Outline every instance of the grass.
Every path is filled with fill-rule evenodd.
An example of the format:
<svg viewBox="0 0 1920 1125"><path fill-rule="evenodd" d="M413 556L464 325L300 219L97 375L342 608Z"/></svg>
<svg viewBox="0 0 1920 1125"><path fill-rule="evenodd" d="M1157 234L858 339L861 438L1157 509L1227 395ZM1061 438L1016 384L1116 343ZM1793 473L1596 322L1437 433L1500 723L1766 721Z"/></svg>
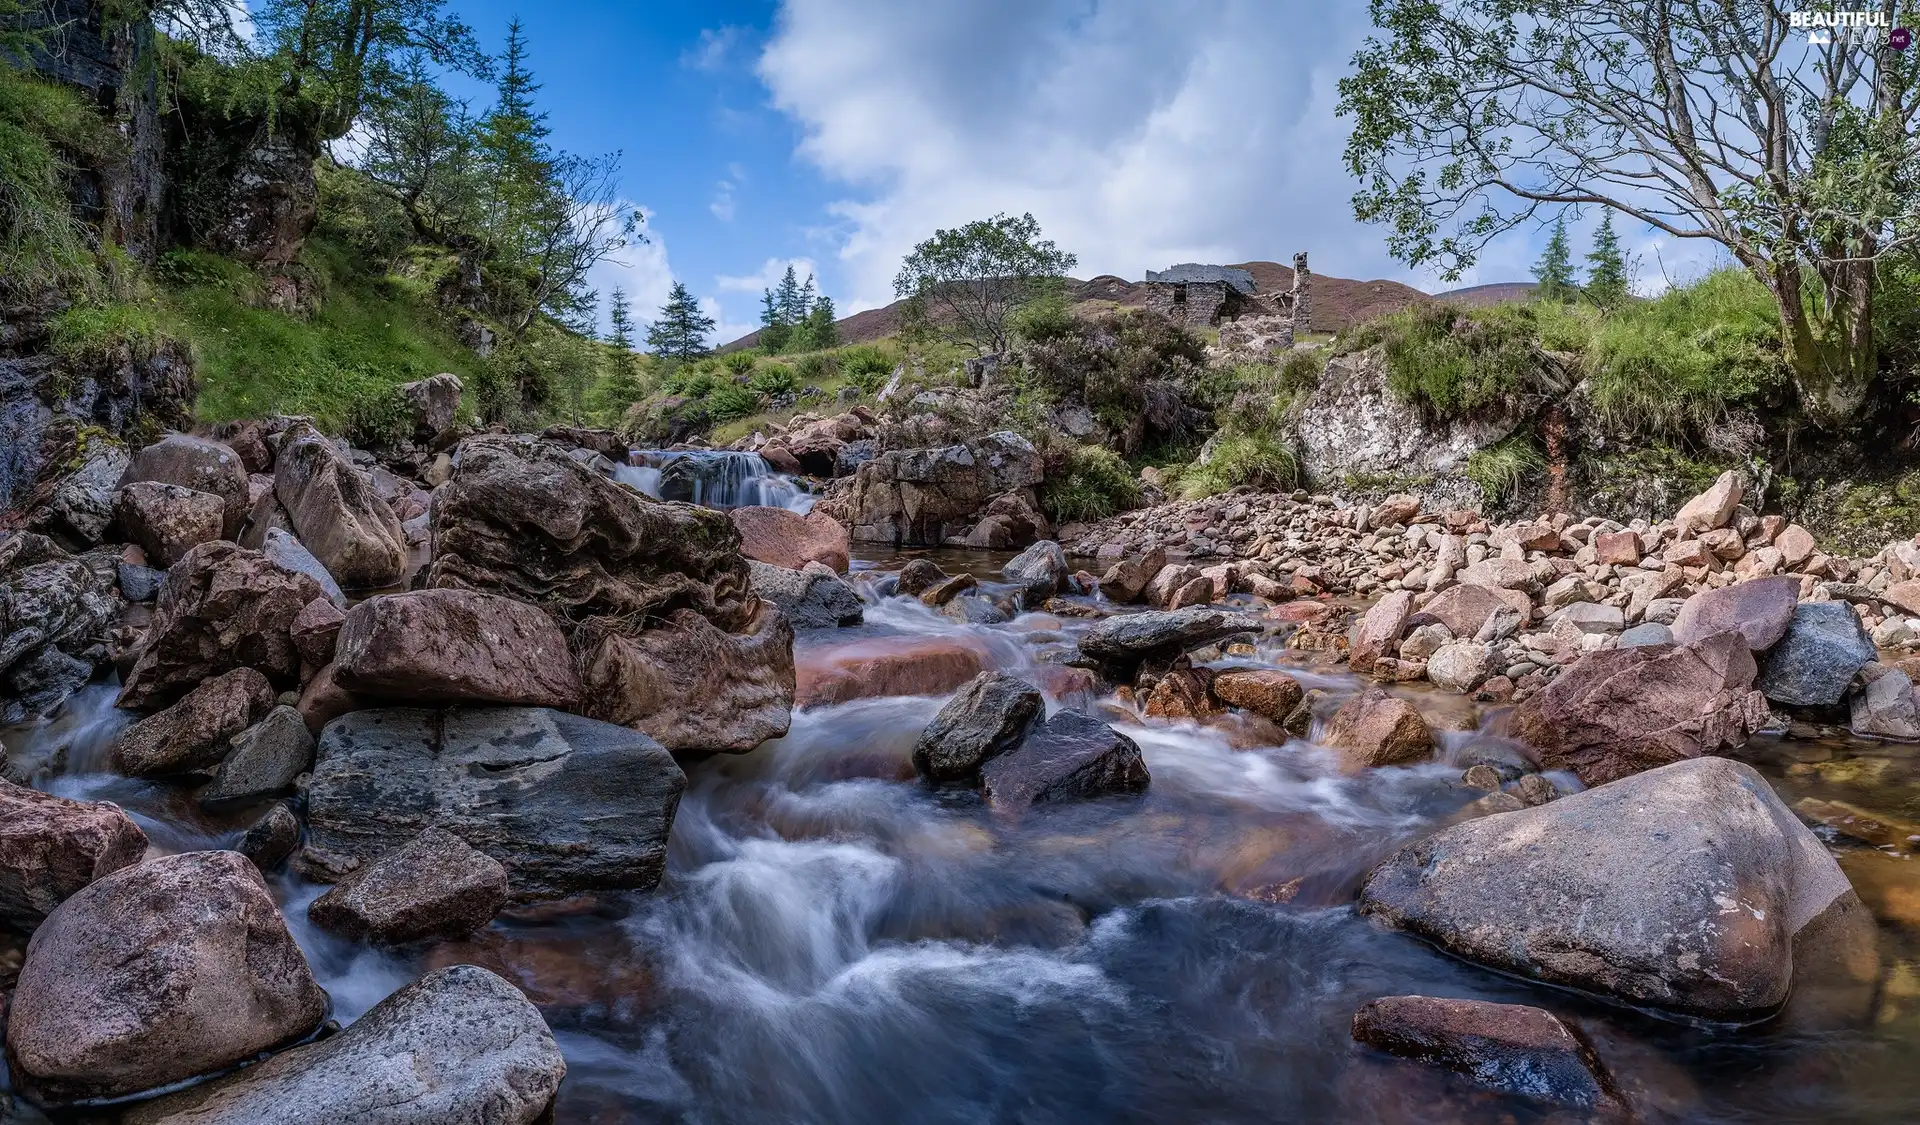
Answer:
<svg viewBox="0 0 1920 1125"><path fill-rule="evenodd" d="M1528 437L1517 435L1469 456L1463 468L1463 475L1480 487L1490 505L1497 505L1515 493L1527 478L1545 470L1547 463Z"/></svg>
<svg viewBox="0 0 1920 1125"><path fill-rule="evenodd" d="M1466 314L1444 303L1411 307L1386 317L1379 323L1391 393L1438 418L1461 417L1499 404L1525 387L1534 368L1535 315L1529 305L1498 305Z"/></svg>
<svg viewBox="0 0 1920 1125"><path fill-rule="evenodd" d="M108 277L86 228L74 215L67 196L72 164L103 160L125 144L75 90L36 78L0 60L0 292L24 296L50 289L83 296L99 296Z"/></svg>
<svg viewBox="0 0 1920 1125"><path fill-rule="evenodd" d="M1129 466L1114 452L1102 446L1078 445L1067 451L1061 471L1050 473L1039 498L1050 519L1057 523L1101 520L1137 504L1139 497L1138 481Z"/></svg>
<svg viewBox="0 0 1920 1125"><path fill-rule="evenodd" d="M1777 311L1770 295L1742 269L1723 269L1648 301L1632 302L1602 320L1593 332L1585 359L1597 412L1609 427L1623 433L1653 433L1674 436L1709 425L1732 404L1750 400L1784 384L1787 372L1779 356Z"/></svg>
<svg viewBox="0 0 1920 1125"><path fill-rule="evenodd" d="M1299 475L1297 459L1292 451L1272 434L1242 434L1221 438L1205 464L1193 464L1179 471L1174 484L1183 499L1201 499L1244 486L1267 491L1290 490L1297 486Z"/></svg>

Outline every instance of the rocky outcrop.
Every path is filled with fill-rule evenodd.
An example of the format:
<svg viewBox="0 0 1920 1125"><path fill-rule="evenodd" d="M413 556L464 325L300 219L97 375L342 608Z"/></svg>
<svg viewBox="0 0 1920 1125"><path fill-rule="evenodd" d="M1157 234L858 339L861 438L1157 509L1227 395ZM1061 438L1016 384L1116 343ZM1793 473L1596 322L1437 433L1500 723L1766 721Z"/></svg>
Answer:
<svg viewBox="0 0 1920 1125"><path fill-rule="evenodd" d="M759 562L750 562L751 588L757 596L778 606L795 629L829 628L862 623L865 607L860 597L849 584L828 568L818 563L809 563L802 569L790 569Z"/></svg>
<svg viewBox="0 0 1920 1125"><path fill-rule="evenodd" d="M1408 846L1373 871L1360 893L1360 911L1431 941L1457 956L1507 972L1639 1004L1716 1019L1739 1020L1764 1016L1785 1000L1793 977L1794 936L1825 912L1853 896L1847 880L1820 842L1780 801L1753 768L1717 757L1668 765L1534 808L1467 821Z"/></svg>
<svg viewBox="0 0 1920 1125"><path fill-rule="evenodd" d="M391 995L335 1037L285 1052L225 1078L136 1107L125 1117L125 1125L304 1125L315 1122L351 1122L362 1125L531 1125L547 1114L567 1067L541 1013L512 984L476 965L457 965L435 971Z"/></svg>
<svg viewBox="0 0 1920 1125"><path fill-rule="evenodd" d="M334 444L307 423L298 421L281 436L274 476L274 494L290 518L295 534L345 589L371 589L393 585L405 574L408 561L406 536L391 507L375 493L373 485Z"/></svg>
<svg viewBox="0 0 1920 1125"><path fill-rule="evenodd" d="M228 751L228 741L249 728L274 706L275 693L264 675L249 667L239 667L204 681L168 707L123 730L110 747L110 758L116 771L133 777L162 777L211 769Z"/></svg>
<svg viewBox="0 0 1920 1125"><path fill-rule="evenodd" d="M71 557L42 535L16 532L0 540L0 725L8 725L51 714L91 679L97 665L110 658L110 632L118 611L116 566L111 558L100 552Z"/></svg>
<svg viewBox="0 0 1920 1125"><path fill-rule="evenodd" d="M1549 1012L1530 1006L1422 996L1390 996L1369 1001L1356 1012L1351 1029L1354 1040L1389 1054L1452 1070L1487 1088L1556 1105L1585 1110L1624 1111L1624 1104L1587 1038Z"/></svg>
<svg viewBox="0 0 1920 1125"><path fill-rule="evenodd" d="M120 482L122 487L139 481L173 485L220 497L224 504L222 536L230 538L238 534L250 508L246 470L238 454L222 443L175 432L138 451L132 458Z"/></svg>
<svg viewBox="0 0 1920 1125"><path fill-rule="evenodd" d="M440 373L426 379L402 384L398 389L401 398L407 405L413 440L429 449L439 449L454 434L463 387L462 381L453 373Z"/></svg>
<svg viewBox="0 0 1920 1125"><path fill-rule="evenodd" d="M1022 680L996 672L982 672L951 700L945 704L917 739L912 755L917 772L935 782L967 781L976 777L985 762L1019 745L1044 713L1044 701L1039 691Z"/></svg>
<svg viewBox="0 0 1920 1125"><path fill-rule="evenodd" d="M335 680L343 688L365 698L416 703L485 703L572 708L580 701L581 685L563 634L554 620L534 606L496 595L457 589L430 589L370 598L353 607L345 616L334 645Z"/></svg>
<svg viewBox="0 0 1920 1125"><path fill-rule="evenodd" d="M488 924L509 899L509 874L501 864L444 829L432 826L401 846L364 865L311 904L307 915L318 926L350 938L398 945L422 940L463 938Z"/></svg>
<svg viewBox="0 0 1920 1125"><path fill-rule="evenodd" d="M582 675L582 709L590 716L643 731L671 750L743 753L788 732L796 689L792 626L774 603L754 599L755 611L735 632L727 632L693 609L677 609L650 627L637 630L607 618L590 622L576 630L571 642Z"/></svg>
<svg viewBox="0 0 1920 1125"><path fill-rule="evenodd" d="M637 731L551 710L528 708L465 708L453 710L387 709L356 711L330 723L322 734L309 791L308 841L300 865L316 877L337 881L437 824L506 866L516 902L542 901L598 891L653 888L664 870L667 834L686 778L665 748Z"/></svg>
<svg viewBox="0 0 1920 1125"><path fill-rule="evenodd" d="M170 567L195 546L221 538L226 503L218 496L188 488L151 481L137 481L120 488L115 508L115 519L126 538L141 548L152 563L162 569Z"/></svg>
<svg viewBox="0 0 1920 1125"><path fill-rule="evenodd" d="M750 506L730 509L726 514L739 532L741 541L740 552L748 559L790 569L801 569L809 562L817 562L839 573L845 573L850 564L850 539L848 531L831 517L821 512L811 512L805 515L781 508Z"/></svg>
<svg viewBox="0 0 1920 1125"><path fill-rule="evenodd" d="M1377 348L1329 360L1317 387L1293 409L1294 431L1299 435L1302 466L1313 480L1335 482L1353 475L1412 477L1459 473L1468 457L1511 434L1523 418L1516 400L1510 412L1495 411L1463 419L1435 421L1388 389L1385 355Z"/></svg>
<svg viewBox="0 0 1920 1125"><path fill-rule="evenodd" d="M1151 780L1137 744L1110 726L1080 711L1061 711L1034 728L1017 748L989 759L981 771L981 791L990 806L1000 812L1017 812L1037 803L1142 792Z"/></svg>
<svg viewBox="0 0 1920 1125"><path fill-rule="evenodd" d="M103 802L75 801L37 791L0 779L0 925L30 933L54 908L93 881L142 859L148 844L146 836L118 806Z"/></svg>
<svg viewBox="0 0 1920 1125"><path fill-rule="evenodd" d="M821 506L849 527L854 540L930 547L963 538L996 498L1011 494L1029 508L1038 508L1032 490L1044 479L1041 456L1023 437L1001 431L975 441L938 448L888 451L860 467L846 490Z"/></svg>
<svg viewBox="0 0 1920 1125"><path fill-rule="evenodd" d="M16 1088L44 1105L125 1096L223 1069L312 1032L326 1014L326 1000L256 868L237 852L215 851L174 855L124 867L93 882L53 910L37 931L12 996L5 1047Z"/></svg>

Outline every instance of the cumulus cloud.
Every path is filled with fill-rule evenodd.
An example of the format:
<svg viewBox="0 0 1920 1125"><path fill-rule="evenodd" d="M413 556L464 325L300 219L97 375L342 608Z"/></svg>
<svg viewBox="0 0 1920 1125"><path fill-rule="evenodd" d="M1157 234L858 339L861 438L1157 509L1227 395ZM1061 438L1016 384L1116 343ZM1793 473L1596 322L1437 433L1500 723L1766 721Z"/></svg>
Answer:
<svg viewBox="0 0 1920 1125"><path fill-rule="evenodd" d="M646 241L631 240L627 246L608 259L597 264L589 271L589 284L600 293L599 321L603 331L608 327L608 304L613 288L618 287L624 290L632 306L636 321L644 323L652 319L667 299L674 279L664 238L643 223L641 229L646 232ZM622 212L637 210L649 221L652 217L651 208L623 199L618 206Z"/></svg>
<svg viewBox="0 0 1920 1125"><path fill-rule="evenodd" d="M759 270L747 275L722 275L716 278L715 285L720 292L750 293L757 296L764 290L772 288L780 282L789 266L793 269L797 277L803 280L807 277L818 273L816 262L808 257L794 258L767 258Z"/></svg>

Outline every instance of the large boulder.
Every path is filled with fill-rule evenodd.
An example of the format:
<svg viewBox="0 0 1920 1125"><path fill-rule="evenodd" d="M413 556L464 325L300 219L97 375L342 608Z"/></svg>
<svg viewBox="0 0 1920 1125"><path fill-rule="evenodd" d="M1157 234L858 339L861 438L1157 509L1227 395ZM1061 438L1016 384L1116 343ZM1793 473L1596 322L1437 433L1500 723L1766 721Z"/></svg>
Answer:
<svg viewBox="0 0 1920 1125"><path fill-rule="evenodd" d="M1044 713L1044 701L1039 691L1022 680L996 672L983 672L942 708L917 739L912 756L917 771L923 776L938 782L971 780L986 762L1018 745Z"/></svg>
<svg viewBox="0 0 1920 1125"><path fill-rule="evenodd" d="M90 681L96 667L111 658L110 636L119 611L117 566L104 551L71 557L40 534L18 533L0 539L0 725L10 725L54 713L66 699Z"/></svg>
<svg viewBox="0 0 1920 1125"><path fill-rule="evenodd" d="M992 808L1013 813L1037 803L1145 791L1151 779L1137 744L1105 723L1078 711L1060 711L1033 729L1019 747L991 758L981 770L981 791Z"/></svg>
<svg viewBox="0 0 1920 1125"><path fill-rule="evenodd" d="M33 930L55 907L93 881L143 858L148 838L118 806L104 802L75 801L41 792L0 779L0 924L24 932Z"/></svg>
<svg viewBox="0 0 1920 1125"><path fill-rule="evenodd" d="M1292 431L1300 435L1302 466L1313 480L1335 481L1352 476L1387 476L1398 478L1460 472L1469 456L1509 435L1524 418L1519 410L1480 411L1468 418L1437 420L1396 395L1387 385L1387 364L1380 348L1331 359L1315 389L1292 408Z"/></svg>
<svg viewBox="0 0 1920 1125"><path fill-rule="evenodd" d="M440 373L425 379L403 384L398 388L402 399L407 405L413 440L431 449L440 447L453 433L457 421L458 409L463 391L462 381L454 373Z"/></svg>
<svg viewBox="0 0 1920 1125"><path fill-rule="evenodd" d="M73 546L89 547L102 541L113 518L119 483L131 461L130 453L111 440L97 440L88 443L82 465L58 484L45 503L33 512L30 526L61 539Z"/></svg>
<svg viewBox="0 0 1920 1125"><path fill-rule="evenodd" d="M150 481L131 482L120 490L115 508L115 519L127 539L140 547L150 561L159 568L169 568L195 546L221 538L226 503L217 495L179 486Z"/></svg>
<svg viewBox="0 0 1920 1125"><path fill-rule="evenodd" d="M1793 977L1794 936L1831 908L1851 904L1851 887L1831 856L1750 766L1717 757L1675 763L1540 806L1466 821L1402 849L1372 872L1360 894L1359 910L1431 941L1451 953L1495 969L1640 1004L1714 1019L1745 1020L1769 1014L1786 999Z"/></svg>
<svg viewBox="0 0 1920 1125"><path fill-rule="evenodd" d="M308 906L308 917L318 926L350 938L398 945L429 939L460 939L487 925L509 899L508 871L497 861L445 829L430 827L409 841L355 871Z"/></svg>
<svg viewBox="0 0 1920 1125"><path fill-rule="evenodd" d="M1920 741L1920 699L1909 676L1898 669L1883 669L1853 700L1851 706L1851 728L1856 735L1900 741Z"/></svg>
<svg viewBox="0 0 1920 1125"><path fill-rule="evenodd" d="M1354 1040L1390 1054L1449 1069L1493 1090L1578 1109L1619 1111L1624 1108L1612 1081L1586 1037L1541 1008L1475 1000L1418 996L1389 996L1367 1002L1355 1014L1351 1028Z"/></svg>
<svg viewBox="0 0 1920 1125"><path fill-rule="evenodd" d="M262 672L275 686L289 687L297 682L301 661L288 632L292 621L309 602L325 594L311 578L282 568L261 554L221 540L196 547L169 571L160 589L155 617L116 703L121 707L142 710L166 706L209 678L238 667L252 667Z"/></svg>
<svg viewBox="0 0 1920 1125"><path fill-rule="evenodd" d="M307 1125L326 1121L360 1125L530 1125L545 1118L567 1068L546 1021L518 988L485 969L463 964L440 969L397 991L336 1036L288 1051L227 1077L138 1106L125 1115L124 1125Z"/></svg>
<svg viewBox="0 0 1920 1125"><path fill-rule="evenodd" d="M1587 785L1600 785L1641 771L1738 746L1768 719L1764 699L1752 688L1757 669L1747 645L1738 632L1727 631L1689 645L1655 644L1595 652L1584 656L1510 714L1509 733L1539 749L1546 769L1573 769Z"/></svg>
<svg viewBox="0 0 1920 1125"><path fill-rule="evenodd" d="M848 489L825 504L848 525L855 540L935 547L951 537L964 536L994 498L1014 492L1031 507L1034 501L1031 490L1043 481L1042 456L1023 438L1010 432L998 432L973 441L936 448L893 450L881 454L858 468Z"/></svg>
<svg viewBox="0 0 1920 1125"><path fill-rule="evenodd" d="M1114 616L1102 620L1079 639L1080 653L1108 669L1115 679L1130 679L1132 670L1148 660L1170 660L1187 651L1242 632L1257 631L1258 625L1238 614L1204 607L1191 607L1175 610L1142 612Z"/></svg>
<svg viewBox="0 0 1920 1125"><path fill-rule="evenodd" d="M1145 593L1147 586L1166 565L1165 550L1157 546L1144 554L1127 556L1110 566L1100 580L1099 588L1102 595L1111 601L1121 603L1136 601Z"/></svg>
<svg viewBox="0 0 1920 1125"><path fill-rule="evenodd" d="M317 877L337 881L437 824L506 866L516 902L551 900L588 892L656 886L664 869L667 833L686 779L668 751L637 731L543 708L461 708L448 710L384 709L355 711L335 720L323 732L309 789L309 835L301 866Z"/></svg>
<svg viewBox="0 0 1920 1125"><path fill-rule="evenodd" d="M1414 596L1411 591L1402 590L1389 593L1356 620L1350 636L1350 668L1357 673L1369 673L1377 661L1384 656L1392 656L1410 615Z"/></svg>
<svg viewBox="0 0 1920 1125"><path fill-rule="evenodd" d="M801 569L809 562L818 562L843 574L850 566L850 538L848 530L824 512L811 512L804 515L782 508L749 506L728 510L727 515L741 535L740 552L749 559L791 569Z"/></svg>
<svg viewBox="0 0 1920 1125"><path fill-rule="evenodd" d="M247 473L241 458L232 448L222 443L181 433L172 433L134 454L119 482L122 487L135 482L154 482L179 486L220 497L224 505L222 537L233 537L240 531L250 508Z"/></svg>
<svg viewBox="0 0 1920 1125"><path fill-rule="evenodd" d="M536 607L501 596L468 590L431 589L373 597L347 611L334 645L335 680L342 688L366 698L425 703L486 703L573 708L582 691L563 633L553 619Z"/></svg>
<svg viewBox="0 0 1920 1125"><path fill-rule="evenodd" d="M1008 580L1017 586L1027 606L1037 608L1048 598L1067 590L1071 584L1071 569L1059 544L1051 540L1042 540L1029 546L1006 564L1002 572Z"/></svg>
<svg viewBox="0 0 1920 1125"><path fill-rule="evenodd" d="M137 722L120 733L109 748L111 763L118 772L133 777L161 777L207 770L217 765L228 751L228 741L249 728L274 706L274 688L260 672L243 666L205 680L168 707Z"/></svg>
<svg viewBox="0 0 1920 1125"><path fill-rule="evenodd" d="M1436 746L1431 729L1417 709L1409 703L1378 688L1370 688L1342 704L1329 722L1324 739L1325 744L1337 752L1343 771L1354 772L1375 767L1410 764L1430 758Z"/></svg>
<svg viewBox="0 0 1920 1125"><path fill-rule="evenodd" d="M1785 637L1764 658L1756 685L1770 701L1797 706L1829 706L1839 703L1861 668L1874 658L1877 649L1848 602L1806 602L1795 606Z"/></svg>
<svg viewBox="0 0 1920 1125"><path fill-rule="evenodd" d="M11 1001L5 1045L15 1088L43 1104L122 1097L230 1067L312 1032L326 1015L327 1003L255 866L235 851L183 853L129 866L99 878L55 908L34 934Z"/></svg>
<svg viewBox="0 0 1920 1125"><path fill-rule="evenodd" d="M1799 578L1778 575L1701 592L1688 599L1671 625L1676 642L1683 645L1693 643L1719 632L1732 630L1740 634L1751 649L1757 652L1772 648L1785 635L1794 615L1799 591Z"/></svg>
<svg viewBox="0 0 1920 1125"><path fill-rule="evenodd" d="M372 482L330 441L306 422L297 422L282 435L274 475L274 494L289 516L295 534L345 589L368 589L393 585L406 574L408 552L405 534L391 507L376 494Z"/></svg>
<svg viewBox="0 0 1920 1125"><path fill-rule="evenodd" d="M796 689L792 626L776 605L755 599L756 613L735 632L726 632L692 609L678 609L643 631L604 618L577 629L571 642L583 681L582 708L592 717L642 730L672 751L744 752L788 732Z"/></svg>
<svg viewBox="0 0 1920 1125"><path fill-rule="evenodd" d="M755 594L779 607L795 629L826 628L859 624L864 618L864 606L859 594L833 571L818 563L810 563L802 569L791 569L755 561L749 561L751 586Z"/></svg>

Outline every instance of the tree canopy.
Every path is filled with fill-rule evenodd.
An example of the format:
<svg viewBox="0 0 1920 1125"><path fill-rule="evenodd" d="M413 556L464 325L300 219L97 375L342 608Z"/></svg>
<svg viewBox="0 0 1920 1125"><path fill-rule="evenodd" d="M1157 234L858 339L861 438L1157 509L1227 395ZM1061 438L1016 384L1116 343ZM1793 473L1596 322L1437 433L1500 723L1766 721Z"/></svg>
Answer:
<svg viewBox="0 0 1920 1125"><path fill-rule="evenodd" d="M1077 258L1041 237L1039 225L1030 212L1012 218L1003 213L956 228L938 230L909 254L895 280L895 295L907 299L906 316L909 326L943 334L970 345L982 353L1005 351L1010 342L1009 317L1018 309L1054 286L1077 264Z"/></svg>

